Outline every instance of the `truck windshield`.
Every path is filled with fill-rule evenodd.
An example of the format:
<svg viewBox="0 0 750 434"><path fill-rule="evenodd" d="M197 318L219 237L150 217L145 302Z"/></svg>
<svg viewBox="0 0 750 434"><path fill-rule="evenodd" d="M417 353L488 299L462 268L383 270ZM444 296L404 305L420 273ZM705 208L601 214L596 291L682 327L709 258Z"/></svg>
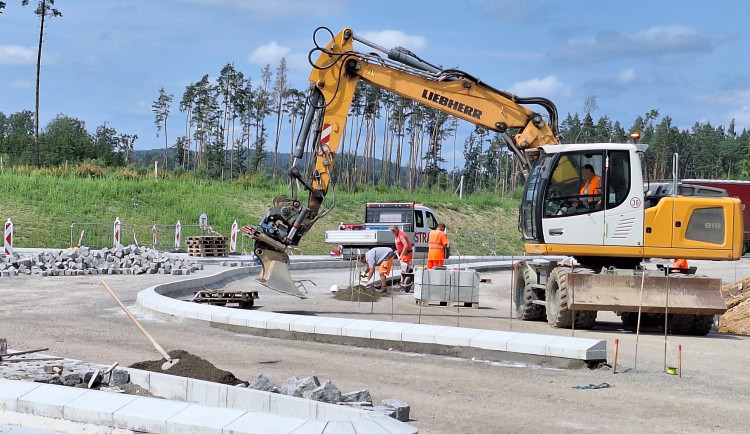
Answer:
<svg viewBox="0 0 750 434"><path fill-rule="evenodd" d="M373 228L373 225L382 225L386 229L393 225L400 226L403 230L408 232L413 231L413 218L414 212L413 208L382 208L368 207L366 211L366 222L369 228Z"/></svg>

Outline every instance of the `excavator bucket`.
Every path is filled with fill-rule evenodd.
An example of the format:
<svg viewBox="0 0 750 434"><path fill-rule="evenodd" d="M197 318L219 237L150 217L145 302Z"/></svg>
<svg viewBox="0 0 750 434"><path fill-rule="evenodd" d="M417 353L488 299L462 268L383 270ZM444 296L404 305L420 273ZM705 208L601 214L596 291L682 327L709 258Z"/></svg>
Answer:
<svg viewBox="0 0 750 434"><path fill-rule="evenodd" d="M271 250L262 250L256 249L256 253L262 264L262 271L256 281L271 289L303 299L307 298L306 294L301 293L292 279L288 267L289 259L287 254Z"/></svg>
<svg viewBox="0 0 750 434"><path fill-rule="evenodd" d="M645 277L638 275L596 274L570 273L568 277L568 307L573 310L606 310L620 312L639 312L639 306L644 313L663 313L707 315L724 313L727 308L721 293L721 279L694 277L646 275Z"/></svg>

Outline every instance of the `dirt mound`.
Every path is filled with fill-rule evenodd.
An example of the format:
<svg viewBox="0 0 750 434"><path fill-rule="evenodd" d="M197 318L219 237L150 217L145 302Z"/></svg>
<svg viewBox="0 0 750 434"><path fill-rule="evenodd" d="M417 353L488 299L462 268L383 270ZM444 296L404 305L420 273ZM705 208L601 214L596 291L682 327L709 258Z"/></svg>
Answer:
<svg viewBox="0 0 750 434"><path fill-rule="evenodd" d="M219 369L206 360L191 354L183 350L173 350L168 353L172 359L179 359L179 362L167 370L162 370L162 365L166 360L164 359L149 361L136 362L130 366L132 368L162 373L230 385L236 385L241 383L248 384L248 382L240 380L230 372Z"/></svg>
<svg viewBox="0 0 750 434"><path fill-rule="evenodd" d="M376 302L381 298L387 294L383 293L377 293L372 287L368 288L361 286L355 286L351 287L343 287L333 294L334 299L342 301L365 302Z"/></svg>
<svg viewBox="0 0 750 434"><path fill-rule="evenodd" d="M750 335L750 276L737 282L722 287L722 295L727 305L727 312L721 315L719 321L719 331L725 333L729 333L745 335Z"/></svg>

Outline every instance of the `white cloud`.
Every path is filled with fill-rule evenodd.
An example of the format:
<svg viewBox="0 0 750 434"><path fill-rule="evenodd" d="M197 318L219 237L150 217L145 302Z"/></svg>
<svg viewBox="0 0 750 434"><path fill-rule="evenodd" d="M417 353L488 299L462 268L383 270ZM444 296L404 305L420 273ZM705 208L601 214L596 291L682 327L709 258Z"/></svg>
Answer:
<svg viewBox="0 0 750 434"><path fill-rule="evenodd" d="M672 59L676 56L683 56L687 54L704 53L712 50L711 37L702 34L692 27L684 26L655 26L644 31L632 33L626 33L618 31L602 31L591 37L570 39L554 52L557 57L568 59L608 60L616 56L644 57L653 56L666 60Z"/></svg>
<svg viewBox="0 0 750 434"><path fill-rule="evenodd" d="M543 96L546 98L554 99L554 96L566 96L570 94L570 87L556 78L556 76L552 75L540 79L538 78L516 83L509 88L511 92L521 97Z"/></svg>
<svg viewBox="0 0 750 434"><path fill-rule="evenodd" d="M17 45L7 45L3 46L0 46L0 65L32 65L36 64L36 51L34 48Z"/></svg>
<svg viewBox="0 0 750 434"><path fill-rule="evenodd" d="M416 51L425 48L427 45L427 41L425 37L408 35L399 30L385 30L381 31L365 31L357 34L364 39L374 43L388 50L400 46L408 49L412 51Z"/></svg>
<svg viewBox="0 0 750 434"><path fill-rule="evenodd" d="M750 99L750 89L734 89L730 91L699 95L695 99L702 104L719 105L736 105L746 107Z"/></svg>
<svg viewBox="0 0 750 434"><path fill-rule="evenodd" d="M637 76L635 70L632 68L627 68L619 73L616 78L616 82L619 84L628 84L632 83L636 80Z"/></svg>
<svg viewBox="0 0 750 434"><path fill-rule="evenodd" d="M733 111L729 111L729 118L735 120L735 130L739 131L744 128L750 128L750 106L746 105L738 109ZM727 121L727 126L729 123Z"/></svg>
<svg viewBox="0 0 750 434"><path fill-rule="evenodd" d="M263 46L259 47L250 54L248 60L252 63L264 65L269 64L274 65L279 62L281 58L287 56L290 51L289 47L279 46L275 40Z"/></svg>

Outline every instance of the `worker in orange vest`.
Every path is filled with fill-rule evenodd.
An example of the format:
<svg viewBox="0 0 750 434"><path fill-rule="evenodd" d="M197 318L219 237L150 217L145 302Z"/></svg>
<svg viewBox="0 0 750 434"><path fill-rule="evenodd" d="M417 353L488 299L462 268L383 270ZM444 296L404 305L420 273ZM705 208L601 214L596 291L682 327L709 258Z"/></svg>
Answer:
<svg viewBox="0 0 750 434"><path fill-rule="evenodd" d="M400 263L401 273L401 279L400 284L403 285L405 277L404 274L408 272L411 261L413 255L413 251L411 243L406 233L401 230L398 226L392 226L390 231L394 234L395 240L395 251Z"/></svg>
<svg viewBox="0 0 750 434"><path fill-rule="evenodd" d="M429 233L429 242L428 240L429 247L427 261L427 269L431 269L437 266L444 266L445 250L449 243L445 231L445 225L441 223L437 227Z"/></svg>
<svg viewBox="0 0 750 434"><path fill-rule="evenodd" d="M682 258L677 258L679 259L674 259L672 262L672 268L684 270L688 269L688 263L686 259ZM672 270L672 272L677 273L681 272L680 271L680 270Z"/></svg>
<svg viewBox="0 0 750 434"><path fill-rule="evenodd" d="M585 199L590 204L600 201L602 197L595 197L592 195L601 195L601 180L600 176L596 175L593 166L590 164L585 164L583 171L583 176L586 180L579 193L583 196L586 195Z"/></svg>

